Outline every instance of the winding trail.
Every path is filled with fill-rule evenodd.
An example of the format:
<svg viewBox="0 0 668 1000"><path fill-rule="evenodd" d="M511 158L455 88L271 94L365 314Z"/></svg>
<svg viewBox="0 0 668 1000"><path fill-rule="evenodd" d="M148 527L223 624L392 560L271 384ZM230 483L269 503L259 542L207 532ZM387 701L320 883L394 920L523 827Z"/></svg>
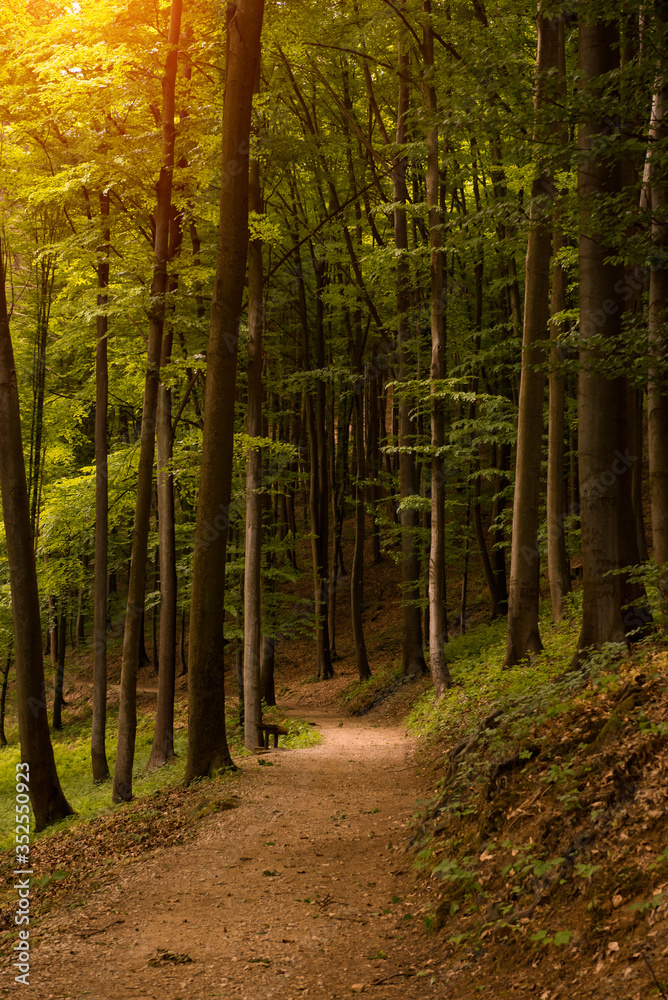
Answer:
<svg viewBox="0 0 668 1000"><path fill-rule="evenodd" d="M432 986L422 920L415 914L414 878L403 850L405 827L420 791L414 763L414 746L403 730L313 709L307 714L322 730L324 743L312 749L274 752L246 760L228 790L239 797L239 807L206 818L191 842L148 853L144 860L121 866L115 887L98 891L79 909L50 915L40 926L41 942L31 959L31 985L25 994L40 1000L134 998L145 1000L196 1000L213 997L248 1000L349 997L364 991L378 1000L400 997L415 1000L441 995L442 986ZM161 950L193 961L159 960L157 966L148 964Z"/></svg>

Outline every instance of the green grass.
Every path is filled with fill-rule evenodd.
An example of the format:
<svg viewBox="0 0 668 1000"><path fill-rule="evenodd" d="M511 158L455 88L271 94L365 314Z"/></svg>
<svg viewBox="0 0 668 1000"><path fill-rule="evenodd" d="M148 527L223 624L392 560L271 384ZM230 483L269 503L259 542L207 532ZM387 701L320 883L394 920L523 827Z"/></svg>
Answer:
<svg viewBox="0 0 668 1000"><path fill-rule="evenodd" d="M436 707L431 689L418 698L407 720L409 730L418 737L440 736L455 741L499 706L514 706L519 717L553 689L552 682L566 672L575 651L579 630L579 596L572 598L566 614L558 624L553 623L547 606L541 615L540 626L544 652L529 663L506 670L502 669L506 648L507 624L504 618L473 627L466 635L452 639L446 646L448 665L455 684Z"/></svg>
<svg viewBox="0 0 668 1000"><path fill-rule="evenodd" d="M116 808L111 804L111 781L94 785L91 776L90 749L90 728L78 721L70 732L67 726L59 733L51 733L57 770L65 795L77 815L38 836L48 835L51 831L84 819L89 819ZM187 747L187 733L185 729L175 732L175 750L179 759L157 770L146 771L153 737L153 718L146 714L139 714L138 719L133 776L133 793L138 798L144 798L165 787L179 783L183 780ZM15 766L20 760L20 748L16 743L0 750L0 786L2 790L0 818L0 851L12 848L14 841L13 787L15 780ZM107 760L113 775L117 747L116 716L110 713L106 743Z"/></svg>
<svg viewBox="0 0 668 1000"><path fill-rule="evenodd" d="M371 677L364 681L355 680L345 688L342 694L342 701L347 711L354 715L361 715L368 711L386 695L399 686L402 680L402 673L399 661L393 660L374 667L374 671Z"/></svg>
<svg viewBox="0 0 668 1000"><path fill-rule="evenodd" d="M278 706L267 706L263 702L263 718L266 722L280 725L288 730L288 735L279 737L279 746L288 749L297 749L317 746L322 743L322 734L308 722L304 720L285 716Z"/></svg>

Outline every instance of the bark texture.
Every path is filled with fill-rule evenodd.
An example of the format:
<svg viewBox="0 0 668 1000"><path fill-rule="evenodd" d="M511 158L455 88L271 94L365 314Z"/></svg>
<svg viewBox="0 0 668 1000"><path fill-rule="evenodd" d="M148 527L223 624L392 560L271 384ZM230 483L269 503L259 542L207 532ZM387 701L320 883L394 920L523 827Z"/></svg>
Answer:
<svg viewBox="0 0 668 1000"><path fill-rule="evenodd" d="M668 340L666 334L666 323L668 319L668 269L666 253L668 249L668 184L666 180L665 159L659 160L649 154L652 219L652 238L655 249L654 262L650 275L649 330L650 366L648 392L648 435L653 557L656 564L663 565L668 562ZM653 104L650 134L655 148L665 147L668 140L668 71L666 67L666 44L668 40L668 3L657 3L657 48L660 54L656 91Z"/></svg>
<svg viewBox="0 0 668 1000"><path fill-rule="evenodd" d="M551 228L550 176L545 168L532 184L530 223L526 261L526 284L523 337L523 353L519 400L518 426L508 616L508 634L505 665L511 666L543 649L538 626L540 565L537 540L540 515L541 461L545 376L541 366L545 360L545 347L549 331ZM536 119L534 138L537 143L547 141L550 133L539 122L550 84L548 74L556 69L558 60L558 34L556 22L544 17L541 2L538 7L538 43L534 108Z"/></svg>
<svg viewBox="0 0 668 1000"><path fill-rule="evenodd" d="M225 570L234 441L234 410L239 328L248 246L248 157L253 88L259 59L264 0L241 0L228 12L226 81L222 133L222 174L218 257L212 297L205 402L204 425L192 588L189 659L188 752L185 778L187 782L231 764L225 729L225 700L223 666Z"/></svg>
<svg viewBox="0 0 668 1000"><path fill-rule="evenodd" d="M18 388L6 298L4 262L0 246L0 486L9 567L17 685L17 703L22 762L29 770L29 792L37 831L73 812L63 793L57 773L49 732L43 663L39 598L21 431Z"/></svg>
<svg viewBox="0 0 668 1000"><path fill-rule="evenodd" d="M108 378L108 354L107 345L108 319L106 311L109 276L109 193L101 193L99 198L102 227L102 245L97 266L98 280L97 304L100 310L96 322L96 395L95 428L96 502L93 616L93 629L94 641L93 700L91 743L92 774L94 782L102 782L110 776L105 747L107 682L107 635L108 531L108 465L107 442Z"/></svg>
<svg viewBox="0 0 668 1000"><path fill-rule="evenodd" d="M614 572L625 564L622 557L622 535L634 530L633 520L624 524L624 489L630 490L630 467L637 458L627 451L626 386L624 377L607 378L601 370L602 350L599 337L613 349L621 330L621 301L619 289L623 286L623 269L606 261L614 251L606 234L594 226L591 204L621 191L621 169L615 141L604 144L597 140L603 130L604 87L619 64L619 33L616 23L581 21L579 32L579 61L589 114L580 128L578 186L581 203L579 247L580 273L580 372L578 382L578 431L580 503L583 574L583 620L577 651L608 642L625 642L626 632L623 610L624 588L621 576Z"/></svg>
<svg viewBox="0 0 668 1000"><path fill-rule="evenodd" d="M423 0L422 7L425 18L423 29L423 56L425 71L424 94L431 125L427 133L427 164L426 187L429 228L430 258L430 318L431 336L430 401L432 457L431 462L431 521L428 588L428 609L430 669L433 677L435 695L437 702L452 684L444 649L447 638L445 547L445 463L442 450L445 443L445 417L443 400L438 396L440 382L446 376L446 324L441 231L442 219L439 201L439 133L436 119L438 110L436 92L433 82L434 64L434 38L431 20L431 0Z"/></svg>
<svg viewBox="0 0 668 1000"><path fill-rule="evenodd" d="M408 196L406 178L408 162L403 150L407 137L407 116L409 108L408 71L409 63L407 40L400 34L398 45L399 92L398 97L396 140L399 153L395 159L393 173L394 224L395 244L398 255L396 273L397 295L399 368L398 376L399 382L407 379L410 371L410 267L408 257L408 237L406 207ZM418 542L419 512L406 504L400 514L402 545L402 588L403 606L402 669L405 676L420 675L426 672L419 602L419 547ZM412 450L415 446L416 428L411 413L411 403L401 394L398 412L399 465L400 493L402 502L419 493L419 487L415 456Z"/></svg>
<svg viewBox="0 0 668 1000"><path fill-rule="evenodd" d="M249 446L246 462L246 520L244 586L244 742L247 750L259 746L258 725L262 720L261 691L261 583L263 499L261 492L262 478L262 450L256 444ZM263 284L262 240L254 238L249 245L248 260L248 307L249 343L247 432L250 438L257 439L262 438L262 392ZM253 159L250 166L249 209L259 215L262 211L259 162Z"/></svg>

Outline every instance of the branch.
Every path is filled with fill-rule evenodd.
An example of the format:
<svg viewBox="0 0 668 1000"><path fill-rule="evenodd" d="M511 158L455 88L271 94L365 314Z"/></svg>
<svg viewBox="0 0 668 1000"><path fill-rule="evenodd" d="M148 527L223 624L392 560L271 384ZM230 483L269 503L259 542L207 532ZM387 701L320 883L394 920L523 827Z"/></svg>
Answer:
<svg viewBox="0 0 668 1000"><path fill-rule="evenodd" d="M285 254L279 260L267 274L264 279L267 280L274 275L279 268L284 263L327 223L340 214L351 204L357 200L378 183L376 178L374 180L359 191L355 192L351 197L320 221L317 226L313 229ZM387 170L380 176L387 176L392 172L393 166Z"/></svg>

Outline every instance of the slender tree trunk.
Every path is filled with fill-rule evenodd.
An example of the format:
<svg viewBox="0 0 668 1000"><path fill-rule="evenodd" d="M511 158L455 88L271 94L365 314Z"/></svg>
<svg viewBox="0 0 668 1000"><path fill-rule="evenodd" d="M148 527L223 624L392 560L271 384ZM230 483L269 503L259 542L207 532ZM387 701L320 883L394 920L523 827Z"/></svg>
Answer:
<svg viewBox="0 0 668 1000"><path fill-rule="evenodd" d="M150 512L153 487L153 472L159 376L165 308L175 141L175 90L180 32L182 0L172 0L168 41L170 48L167 56L163 81L162 138L162 162L157 188L157 204L155 218L154 268L151 290L151 305L142 419L137 490L122 662L118 727L118 745L112 795L113 802L127 801L132 798L132 771L134 759L136 728L136 685L139 662L140 631L143 611Z"/></svg>
<svg viewBox="0 0 668 1000"><path fill-rule="evenodd" d="M9 676L12 659L11 646L7 656L7 658L2 683L2 688L0 694L0 747L8 746L5 730L6 704Z"/></svg>
<svg viewBox="0 0 668 1000"><path fill-rule="evenodd" d="M181 619L180 642L180 658L181 670L179 676L183 676L187 674L188 670L188 665L186 647L186 610L184 605L182 612Z"/></svg>
<svg viewBox="0 0 668 1000"><path fill-rule="evenodd" d="M373 565L379 565L382 561L380 538L379 502L380 496L379 478L380 470L380 432L379 409L379 391L381 387L381 373L377 367L375 352L371 365L368 369L367 382L367 462L368 474L371 484L368 491L368 495L371 507Z"/></svg>
<svg viewBox="0 0 668 1000"><path fill-rule="evenodd" d="M562 365L561 351L556 339L564 327L552 321L550 327L549 416L547 482L547 547L548 573L553 620L558 621L562 615L565 595L571 592L570 570L566 547L565 464L565 410L566 388L565 378L560 370ZM552 270L551 316L555 316L566 308L566 278L563 268L556 258L564 243L561 232L554 230L554 260Z"/></svg>
<svg viewBox="0 0 668 1000"><path fill-rule="evenodd" d="M63 693L67 627L67 616L64 609L60 612L58 627L58 640L57 657L54 690L53 723L53 729L58 730L62 729L62 708L64 704Z"/></svg>
<svg viewBox="0 0 668 1000"><path fill-rule="evenodd" d="M643 435L644 391L627 384L627 419L629 446L631 454L637 457L631 468L631 494L630 499L635 530L635 541L633 562L645 563L650 559L646 541L642 494L644 477L644 467L643 454L644 448Z"/></svg>
<svg viewBox="0 0 668 1000"><path fill-rule="evenodd" d="M262 450L255 444L248 448L246 470L246 517L244 587L244 744L247 749L257 748L259 739L257 726L262 722L261 689L261 593L263 497L261 492L262 478ZM249 243L248 258L248 306L249 344L247 432L250 438L258 439L262 437L262 427L263 307L263 252L261 239L254 239ZM260 182L259 160L253 159L250 164L249 187L249 209L259 215L263 212Z"/></svg>
<svg viewBox="0 0 668 1000"><path fill-rule="evenodd" d="M318 527L317 549L318 569L315 589L317 642L318 646L318 676L321 681L334 677L331 656L331 649L328 624L329 582L329 488L326 417L326 385L324 379L319 378L315 392L315 403L316 467L314 476L317 499ZM312 250L312 257L316 278L316 367L322 371L326 365L324 330L324 307L322 295L326 285L324 264L316 260Z"/></svg>
<svg viewBox="0 0 668 1000"><path fill-rule="evenodd" d="M49 732L41 640L40 609L21 430L18 389L6 298L4 257L0 246L0 486L10 579L17 682L17 702L22 764L29 774L29 792L37 831L73 812L64 795L58 778Z"/></svg>
<svg viewBox="0 0 668 1000"><path fill-rule="evenodd" d="M600 342L609 343L613 351L621 330L621 301L615 286L623 285L623 268L607 261L616 252L595 222L591 204L621 192L620 160L612 161L614 151L606 147L604 155L599 139L603 125L603 87L619 64L619 32L615 22L589 22L583 17L580 23L579 56L583 87L592 106L600 107L599 120L590 115L580 128L580 162L578 184L580 199L580 334L582 342L578 394L578 432L581 530L583 573L583 618L575 664L582 650L608 642L624 642L625 634L622 610L622 579L615 571L621 567L621 534L634 526L622 523L624 477L628 478L631 456L624 453L627 445L626 424L626 386L624 377L607 378L600 369L604 354ZM611 310L610 303L619 307Z"/></svg>
<svg viewBox="0 0 668 1000"><path fill-rule="evenodd" d="M442 399L438 394L446 374L446 326L441 229L442 221L439 202L439 133L436 121L438 112L436 92L433 82L434 66L434 40L431 19L431 0L422 0L422 7L425 18L423 26L423 54L426 80L424 87L428 115L426 192L429 221L431 304L430 309L431 341L430 396L432 458L431 463L431 528L430 537L428 602L430 667L434 684L435 697L438 702L452 683L444 648L447 637L445 546L445 462L443 452L445 441L445 417Z"/></svg>
<svg viewBox="0 0 668 1000"><path fill-rule="evenodd" d="M274 680L275 658L275 642L273 636L262 636L262 640L261 644L262 648L261 673L260 682L261 696L267 705L272 706L276 705L275 687Z"/></svg>
<svg viewBox="0 0 668 1000"><path fill-rule="evenodd" d="M553 215L553 256L550 312L552 318L550 324L548 447L546 507L547 511L547 561L553 620L558 621L563 613L564 598L571 590L570 569L566 545L565 425L566 380L562 370L562 350L558 343L559 335L566 332L567 324L555 322L554 317L566 309L566 273L558 257L567 244L563 234L559 208L555 207ZM560 96L564 96L567 89L566 80L565 31L563 17L557 20L557 88ZM569 142L568 128L565 123L558 130L559 138L566 152Z"/></svg>
<svg viewBox="0 0 668 1000"><path fill-rule="evenodd" d="M406 179L408 161L402 150L407 138L407 118L409 107L408 72L409 64L408 47L405 38L400 34L398 45L399 86L396 139L396 144L400 151L395 159L393 173L394 229L395 244L398 256L396 265L399 363L399 382L408 379L410 370L409 348L411 336L409 315L410 303L410 274L406 209L408 198ZM418 540L419 512L408 506L401 510L403 627L402 647L403 657L402 669L404 676L420 675L426 672L419 605L419 545ZM416 445L416 429L409 402L402 394L399 404L399 423L398 432L400 451L399 458L400 494L403 501L419 492L415 455L411 450Z"/></svg>
<svg viewBox="0 0 668 1000"><path fill-rule="evenodd" d="M543 650L538 622L540 592L539 583L539 559L537 538L540 514L541 461L545 375L539 368L545 360L545 344L548 338L551 231L550 227L551 205L545 206L546 192L550 186L550 175L545 171L533 181L527 254L522 367L520 387L509 597L508 634L505 665L512 666ZM558 66L558 25L543 15L543 2L538 1L538 30L534 110L536 115L535 143L549 141L551 131L538 121L551 83L547 75Z"/></svg>
<svg viewBox="0 0 668 1000"><path fill-rule="evenodd" d="M654 264L650 273L649 312L649 341L650 363L648 390L648 436L653 558L655 563L662 566L668 562L668 340L666 333L666 323L668 319L668 184L666 180L665 160L650 156L649 165L652 217L652 239L654 247ZM656 5L656 36L659 64L650 131L655 149L665 146L668 136L668 70L666 66L666 43L668 39L668 4L659 1ZM667 587L665 576L663 586Z"/></svg>
<svg viewBox="0 0 668 1000"><path fill-rule="evenodd" d="M159 671L158 628L159 630L160 607L158 603L154 603L151 609L151 654L152 676L157 678ZM160 564L159 545L154 556L153 569L153 590L154 594L160 590L160 581L159 568Z"/></svg>
<svg viewBox="0 0 668 1000"><path fill-rule="evenodd" d="M56 266L56 258L50 254L41 256L36 268L37 308L37 321L33 378L33 411L29 474L29 485L31 520L34 538L36 538L38 517L40 468L41 464L46 371L46 358L47 342Z"/></svg>
<svg viewBox="0 0 668 1000"><path fill-rule="evenodd" d="M501 519L506 506L506 500L503 494L504 486L510 466L511 446L504 441L495 448L496 455L495 462L498 471L494 481L495 495L492 510L492 533L493 543L491 557L492 566L498 594L500 608L507 613L508 601L504 529Z"/></svg>
<svg viewBox="0 0 668 1000"><path fill-rule="evenodd" d="M492 604L492 617L495 618L501 615L503 611L498 585L489 554L483 523L482 510L482 490L480 470L480 459L478 455L472 464L475 475L472 509L472 517L477 546L485 578L489 591Z"/></svg>
<svg viewBox="0 0 668 1000"><path fill-rule="evenodd" d="M158 391L157 418L156 430L159 560L156 566L156 575L159 566L160 596L159 649L153 666L158 672L158 685L156 719L149 766L156 768L162 766L174 758L174 699L176 670L177 602L174 483L171 467L173 448L172 410L171 389L162 381ZM169 325L163 336L160 365L163 370L170 361L173 341L173 328ZM170 290L175 290L177 284L173 281ZM154 623L157 609L154 605Z"/></svg>
<svg viewBox="0 0 668 1000"><path fill-rule="evenodd" d="M192 587L189 660L188 753L185 778L188 782L231 764L224 723L225 715L223 660L225 571L234 442L234 413L238 336L248 244L248 149L253 91L260 54L260 40L264 7L263 0L240 0L228 14L226 76L222 133L222 175L218 258L211 309L202 454Z"/></svg>
<svg viewBox="0 0 668 1000"><path fill-rule="evenodd" d="M49 629L50 643L49 641L51 666L54 677L56 672L57 664L58 625L57 620L57 610L55 598L49 594L48 599ZM44 560L46 563L47 558L45 553Z"/></svg>
<svg viewBox="0 0 668 1000"><path fill-rule="evenodd" d="M356 480L354 488L355 516L355 540L350 585L351 607L351 615L358 673L361 681L371 677L365 641L362 617L365 526L364 491L364 481L366 477L364 446L363 407L363 387L359 385L353 399L353 415Z"/></svg>
<svg viewBox="0 0 668 1000"><path fill-rule="evenodd" d="M138 669L140 669L151 664L151 661L146 650L145 635L146 617L145 608L143 605L140 616L139 639Z"/></svg>

